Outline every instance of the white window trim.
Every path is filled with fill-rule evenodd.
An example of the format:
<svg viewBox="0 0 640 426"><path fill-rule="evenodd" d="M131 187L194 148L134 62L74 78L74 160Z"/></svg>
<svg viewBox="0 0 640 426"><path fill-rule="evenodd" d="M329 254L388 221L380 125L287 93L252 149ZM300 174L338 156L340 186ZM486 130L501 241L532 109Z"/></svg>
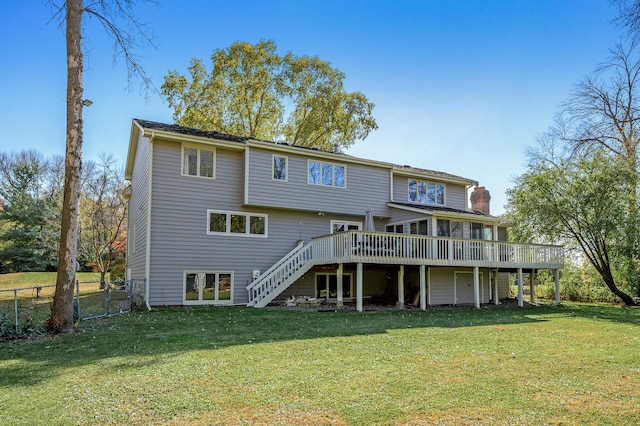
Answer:
<svg viewBox="0 0 640 426"><path fill-rule="evenodd" d="M318 285L317 278L319 275L323 275L327 276L327 283L329 282L328 279L329 276L337 276L337 272L316 272L314 276L314 295L318 295ZM344 297L344 300L351 300L355 299L354 288L354 282L353 273L349 272L347 273L343 273L343 277L348 275L350 278L350 285L349 294L352 295L348 297ZM330 298L327 296L326 300L335 300L338 298ZM344 286L343 288L343 296L344 294ZM344 278L343 280L343 287L344 285Z"/></svg>
<svg viewBox="0 0 640 426"><path fill-rule="evenodd" d="M215 147L203 147L202 145L187 143L183 142L181 148L181 175L186 177L195 178L214 180L216 179L216 173L217 169L216 165L217 161L217 153ZM191 175L185 172L184 155L184 151L185 147L195 149L198 151L197 158L197 168L196 175ZM200 176L200 154L202 150L209 151L213 153L213 170L212 177L204 176Z"/></svg>
<svg viewBox="0 0 640 426"><path fill-rule="evenodd" d="M289 165L288 156L281 155L277 154L273 154L271 164L272 168L272 172L271 176L273 181L282 182L288 182L289 174ZM275 164L274 166L275 161L275 157L285 158L285 179L277 179L273 176L275 176Z"/></svg>
<svg viewBox="0 0 640 426"><path fill-rule="evenodd" d="M408 202L423 205L446 206L447 199L447 186L445 183L418 179L414 178L407 178L407 198ZM427 195L428 193L428 184L441 185L443 186L443 191L444 203L440 204L436 202L437 203L431 203L427 202L423 203L417 200L412 201L410 195L410 188L409 181L415 181L417 186L420 183L425 183L427 186ZM416 191L418 190L416 186ZM427 199L428 201L428 194Z"/></svg>
<svg viewBox="0 0 640 426"><path fill-rule="evenodd" d="M207 227L206 229L207 235L228 236L257 238L268 238L268 215L264 214L248 212L242 212L208 209L207 212ZM222 232L210 231L210 219L211 213L222 214L227 215L226 226L226 231ZM241 215L246 217L246 226L245 233L231 233L231 215ZM250 217L263 217L265 220L265 230L264 234L250 234Z"/></svg>
<svg viewBox="0 0 640 426"><path fill-rule="evenodd" d="M347 226L350 225L356 225L360 231L363 229L363 222L353 221L335 220L331 220L330 223L330 231L329 229L330 234L333 234L334 224L343 224Z"/></svg>
<svg viewBox="0 0 640 426"><path fill-rule="evenodd" d="M182 288L183 304L186 305L228 305L233 304L234 296L234 275L233 271L214 271L192 270L184 270L183 273L183 284ZM186 300L186 284L187 274L216 274L219 281L219 274L226 274L231 275L230 298L229 300Z"/></svg>
<svg viewBox="0 0 640 426"><path fill-rule="evenodd" d="M347 189L347 166L346 164L327 162L326 161L314 160L309 159L307 162L307 171L306 169L307 177L307 183L310 185L324 187L328 188ZM332 165L332 185L324 185L322 182L322 164ZM309 162L314 162L319 164L319 183L314 183L310 182L309 175ZM335 185L334 172L334 167L336 166L342 167L344 170L344 186L339 186Z"/></svg>

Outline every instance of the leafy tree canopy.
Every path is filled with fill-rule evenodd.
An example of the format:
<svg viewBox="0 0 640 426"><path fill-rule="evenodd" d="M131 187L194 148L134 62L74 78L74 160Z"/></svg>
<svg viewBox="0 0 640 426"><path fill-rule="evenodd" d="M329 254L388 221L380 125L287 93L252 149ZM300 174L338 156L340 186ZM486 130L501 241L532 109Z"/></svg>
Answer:
<svg viewBox="0 0 640 426"><path fill-rule="evenodd" d="M299 57L291 53L282 56L277 53L275 43L270 40L263 40L255 45L238 41L226 49L217 49L213 52L211 73L207 71L202 61L194 58L188 68L189 78L174 70L166 74L162 91L174 113L174 120L180 125L273 141L283 140L296 145L331 150L335 146L348 147L356 141L365 139L371 131L378 128L372 113L374 105L360 92L347 93L344 88L344 74L319 58L306 56Z"/></svg>

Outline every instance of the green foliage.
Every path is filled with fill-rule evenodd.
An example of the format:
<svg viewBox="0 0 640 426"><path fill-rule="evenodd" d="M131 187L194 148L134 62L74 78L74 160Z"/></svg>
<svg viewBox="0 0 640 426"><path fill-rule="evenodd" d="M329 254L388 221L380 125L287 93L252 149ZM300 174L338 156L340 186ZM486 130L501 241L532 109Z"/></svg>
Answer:
<svg viewBox="0 0 640 426"><path fill-rule="evenodd" d="M59 218L59 209L61 201L60 174L60 158L46 159L37 151L22 151L16 154L0 153L0 196L4 201L3 208L0 212L0 222L4 224L0 229L0 240L4 242L0 252L0 262L2 272L10 272L42 270L55 268L57 249Z"/></svg>
<svg viewBox="0 0 640 426"><path fill-rule="evenodd" d="M364 139L377 125L372 115L373 104L360 92L347 93L344 89L344 74L317 57L303 56L299 57L289 53L284 56L277 54L275 42L262 40L255 45L238 41L226 49L216 49L212 56L212 71L208 73L202 61L194 58L188 68L190 79L174 70L168 73L161 89L174 113L174 120L181 125L266 140L285 140L292 144L331 150L336 145L347 147L359 139Z"/></svg>
<svg viewBox="0 0 640 426"><path fill-rule="evenodd" d="M526 173L516 179L516 187L507 191L508 203L507 217L515 225L510 235L515 241L543 239L554 242L560 242L571 247L579 248L592 266L596 269L610 290L628 304L633 304L632 298L618 287L615 277L617 264L612 260L623 258L629 249L628 229L620 225L626 223L629 213L628 186L632 173L620 161L603 150L594 149L569 157L549 155L532 162Z"/></svg>

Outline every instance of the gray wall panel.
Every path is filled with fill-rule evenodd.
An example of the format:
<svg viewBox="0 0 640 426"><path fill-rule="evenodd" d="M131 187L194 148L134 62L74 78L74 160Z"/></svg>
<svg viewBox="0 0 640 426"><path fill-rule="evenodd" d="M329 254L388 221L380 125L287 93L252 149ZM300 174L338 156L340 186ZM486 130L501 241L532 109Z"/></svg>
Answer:
<svg viewBox="0 0 640 426"><path fill-rule="evenodd" d="M364 214L367 208L371 208L375 216L385 216L389 214L386 205L389 199L389 169L353 163L349 163L347 158L337 155L333 163L346 165L346 188L340 188L308 184L308 157L288 154L288 182L272 180L272 152L252 147L249 151L250 159L250 183L249 204L277 207L349 214Z"/></svg>

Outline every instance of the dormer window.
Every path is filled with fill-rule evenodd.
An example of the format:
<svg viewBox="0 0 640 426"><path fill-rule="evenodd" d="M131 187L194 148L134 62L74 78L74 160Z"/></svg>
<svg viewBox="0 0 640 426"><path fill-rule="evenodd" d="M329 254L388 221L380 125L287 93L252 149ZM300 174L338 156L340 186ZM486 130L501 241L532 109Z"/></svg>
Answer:
<svg viewBox="0 0 640 426"><path fill-rule="evenodd" d="M445 184L410 179L408 181L408 202L424 204L445 205Z"/></svg>

